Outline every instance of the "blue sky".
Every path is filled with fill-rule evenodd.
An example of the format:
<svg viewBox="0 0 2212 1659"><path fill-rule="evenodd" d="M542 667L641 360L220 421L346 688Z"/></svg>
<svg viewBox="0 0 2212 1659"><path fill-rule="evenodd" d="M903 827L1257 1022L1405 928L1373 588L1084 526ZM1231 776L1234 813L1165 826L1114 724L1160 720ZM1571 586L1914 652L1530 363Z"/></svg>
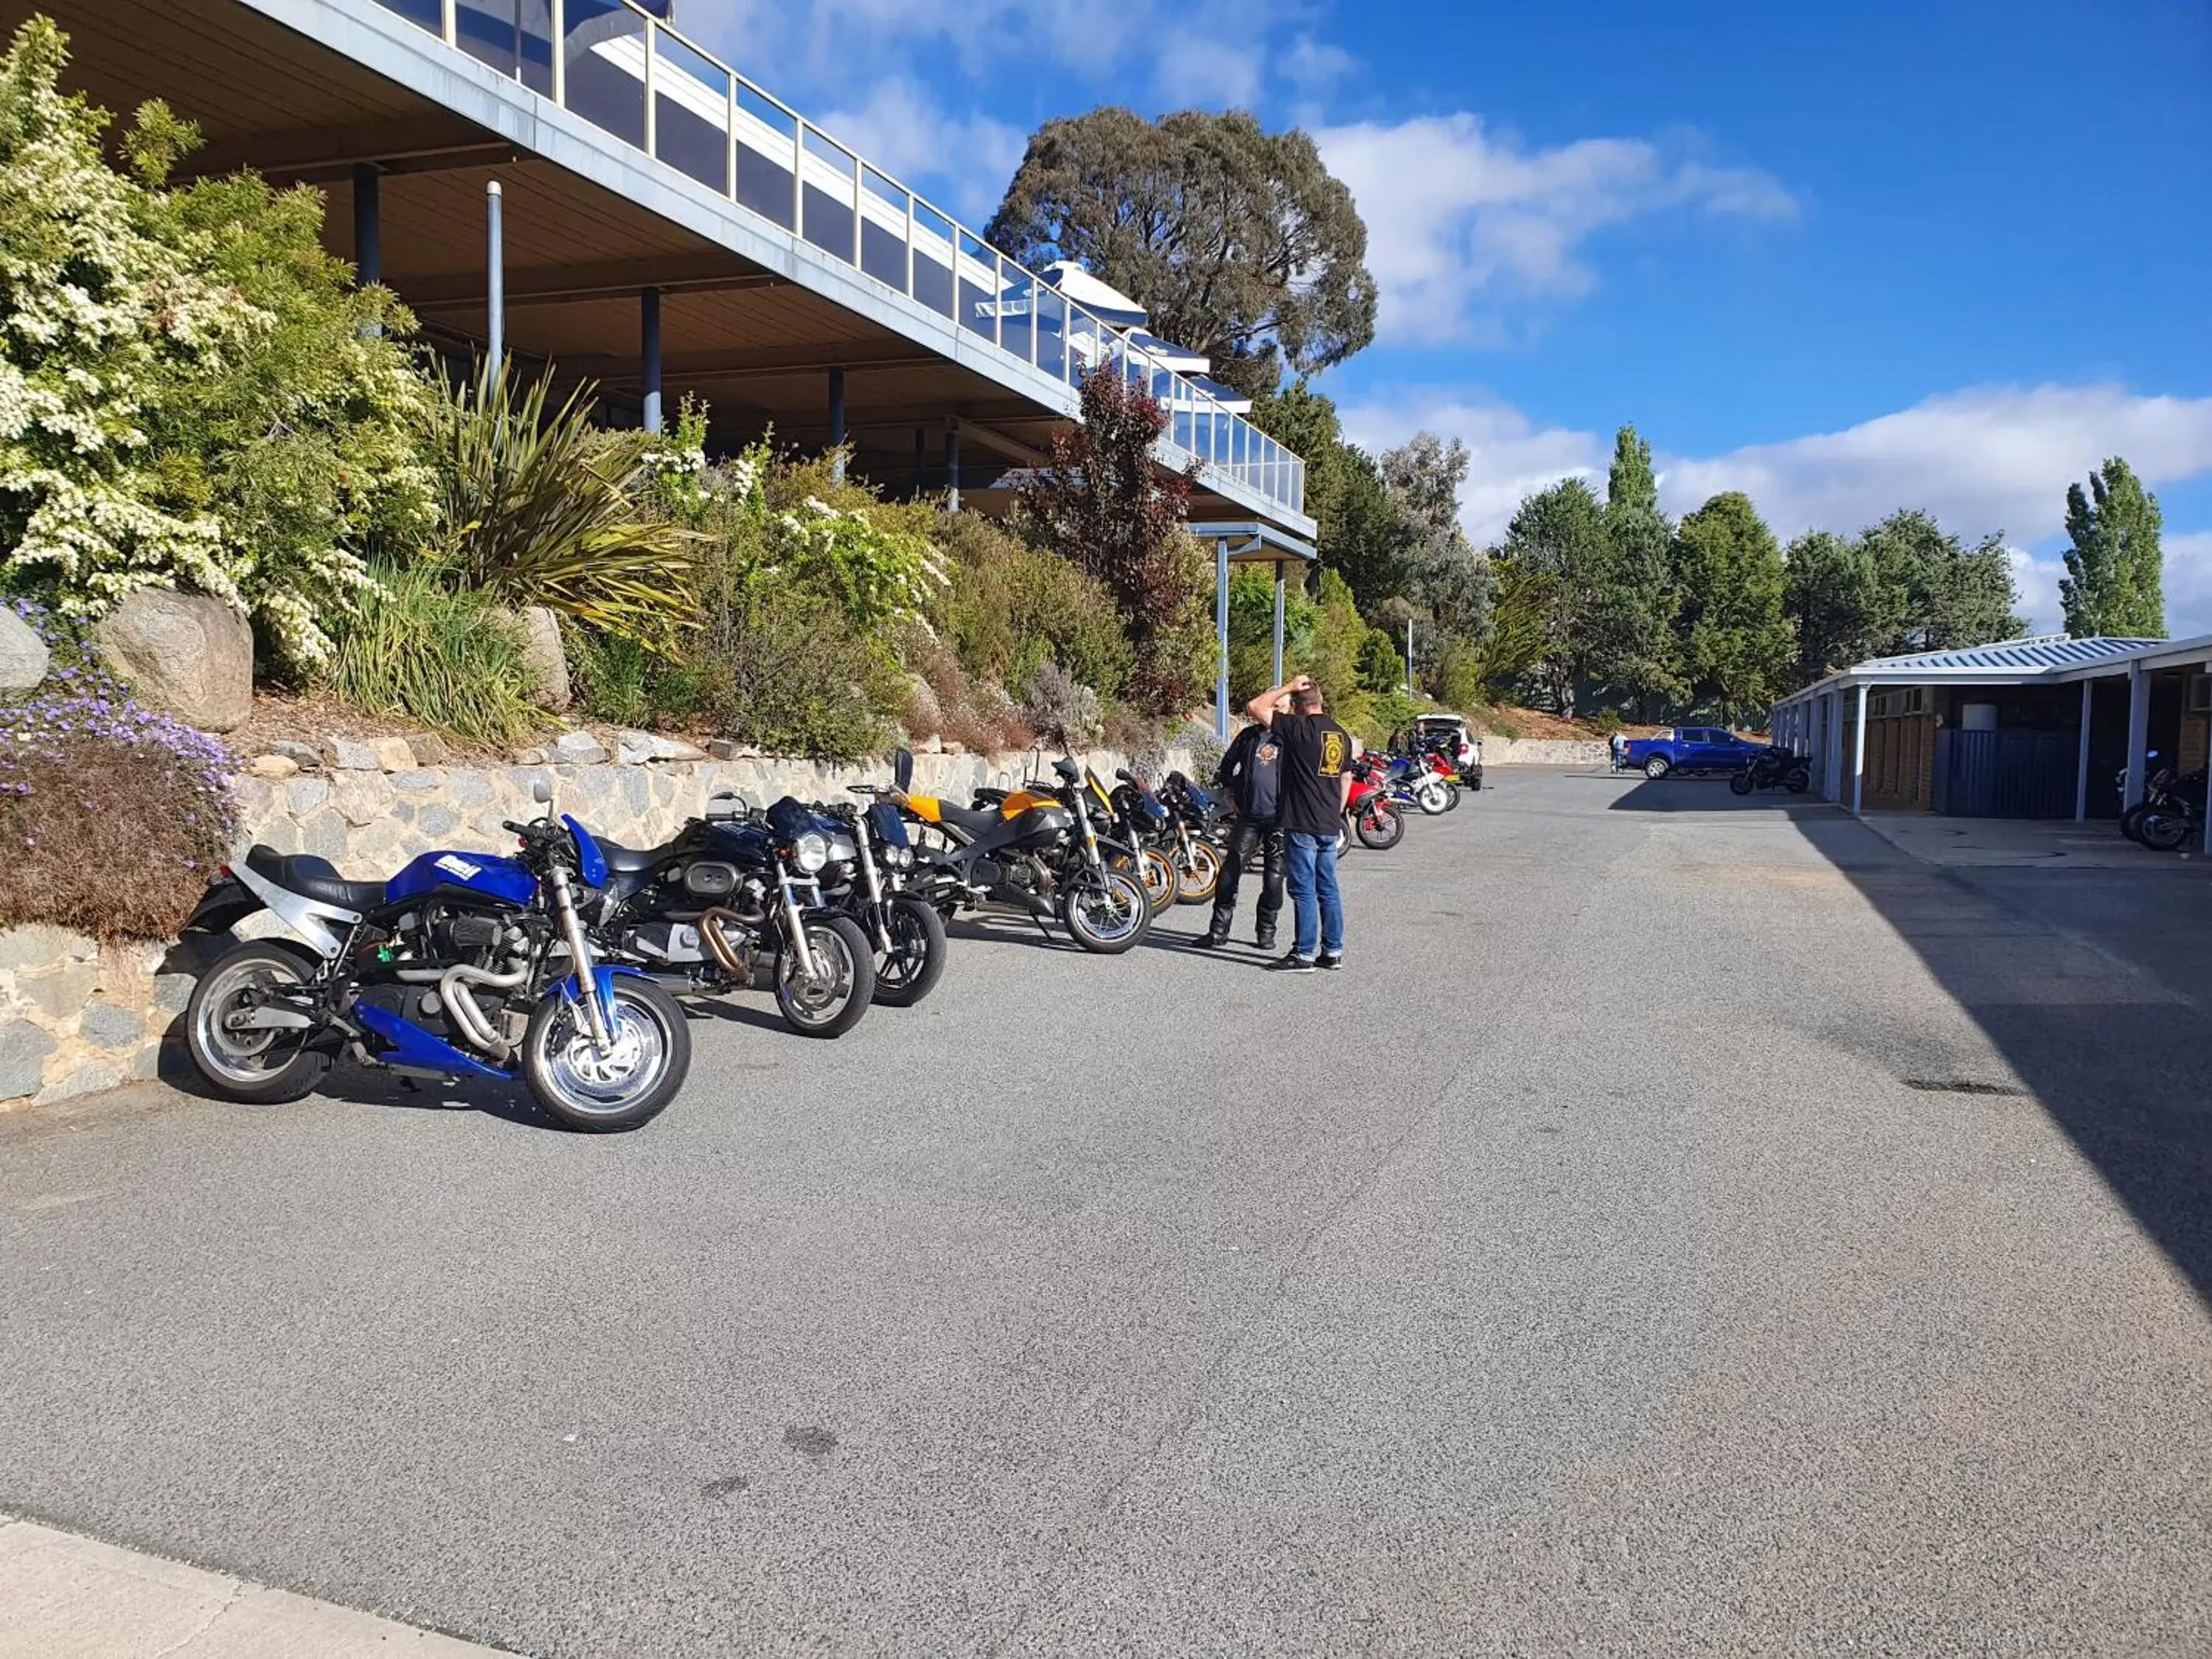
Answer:
<svg viewBox="0 0 2212 1659"><path fill-rule="evenodd" d="M1570 472L1601 473L1616 424L1633 420L1660 454L1665 502L1679 513L1722 488L1747 489L1779 532L1856 529L1897 507L1924 507L1966 538L2004 531L2033 620L2054 627L2064 486L2110 453L2126 455L2166 508L2169 623L2176 633L2212 632L2212 5L2203 0L1819 5L1328 5L1315 0L676 0L678 25L873 158L981 225L1037 122L1110 100L1146 111L1237 106L1310 130L1360 204L1382 301L1378 343L1320 379L1361 441L1384 446L1424 427L1464 437L1476 457L1464 514L1478 538L1492 538L1522 494Z"/></svg>

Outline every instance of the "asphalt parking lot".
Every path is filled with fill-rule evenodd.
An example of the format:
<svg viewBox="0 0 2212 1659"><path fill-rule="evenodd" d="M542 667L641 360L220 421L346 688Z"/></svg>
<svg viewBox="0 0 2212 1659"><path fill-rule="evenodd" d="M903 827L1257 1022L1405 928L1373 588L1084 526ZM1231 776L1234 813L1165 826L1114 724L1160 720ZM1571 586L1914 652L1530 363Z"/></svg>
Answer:
<svg viewBox="0 0 2212 1659"><path fill-rule="evenodd" d="M568 1656L779 1653L2176 1654L2212 1652L2212 1261L2205 1069L2212 874L2199 864L2068 872L1934 868L1833 812L1702 785L1524 770L1347 868L1348 968L1284 981L1249 947L1219 957L1182 948L1203 912L1174 912L1152 945L1112 961L1051 947L1024 928L960 929L944 987L921 1010L878 1010L835 1045L789 1036L762 999L700 1024L690 1090L642 1133L604 1140L556 1134L486 1096L380 1090L252 1110L153 1087L0 1121L0 1509L524 1652Z"/></svg>

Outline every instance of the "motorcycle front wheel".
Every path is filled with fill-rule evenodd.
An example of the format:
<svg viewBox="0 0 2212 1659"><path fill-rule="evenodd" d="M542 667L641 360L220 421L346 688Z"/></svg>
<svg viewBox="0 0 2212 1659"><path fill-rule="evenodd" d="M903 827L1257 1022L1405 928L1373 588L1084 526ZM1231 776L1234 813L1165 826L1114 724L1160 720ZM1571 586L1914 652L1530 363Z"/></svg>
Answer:
<svg viewBox="0 0 2212 1659"><path fill-rule="evenodd" d="M902 892L892 895L886 905L883 921L891 945L877 966L873 1000L888 1006L915 1006L929 994L941 975L948 951L944 923L933 906L917 895Z"/></svg>
<svg viewBox="0 0 2212 1659"><path fill-rule="evenodd" d="M1755 786L1755 781L1749 770L1739 770L1730 776L1729 787L1732 793L1741 796L1749 796Z"/></svg>
<svg viewBox="0 0 2212 1659"><path fill-rule="evenodd" d="M1165 852L1156 847L1146 846L1133 857L1124 854L1110 860L1110 866L1135 878L1145 890L1152 914L1156 917L1178 901L1182 890L1180 876L1175 863Z"/></svg>
<svg viewBox="0 0 2212 1659"><path fill-rule="evenodd" d="M1356 836L1362 846L1373 850L1386 850L1395 846L1403 836L1405 823L1403 814L1389 800L1377 798L1358 813L1354 824Z"/></svg>
<svg viewBox="0 0 2212 1659"><path fill-rule="evenodd" d="M1148 929L1153 915L1143 890L1134 878L1121 871L1109 868L1097 872L1080 869L1070 882L1061 899L1060 917L1064 927L1080 948L1095 954L1121 954L1134 946Z"/></svg>
<svg viewBox="0 0 2212 1659"><path fill-rule="evenodd" d="M269 939L240 944L221 956L198 980L189 999L185 1015L187 1050L201 1075L215 1090L232 1099L255 1103L281 1103L300 1099L313 1091L331 1066L330 1054L304 1046L312 1031L295 1029L231 1030L226 1021L258 1005L256 993L307 983L316 969L317 959L306 949L283 940Z"/></svg>
<svg viewBox="0 0 2212 1659"><path fill-rule="evenodd" d="M1440 815L1449 810L1443 788L1440 782L1430 781L1418 786L1414 792L1414 803L1424 814L1432 816Z"/></svg>
<svg viewBox="0 0 2212 1659"><path fill-rule="evenodd" d="M2123 811L2118 822L2118 827L2125 837L2138 843L2142 842L2141 827L2142 820L2151 809L2146 803L2139 802Z"/></svg>
<svg viewBox="0 0 2212 1659"><path fill-rule="evenodd" d="M2154 807L2144 812L2138 820L2136 839L2145 847L2155 851L2172 851L2180 848L2188 837L2191 827L2187 817L2180 813Z"/></svg>
<svg viewBox="0 0 2212 1659"><path fill-rule="evenodd" d="M805 919L805 937L814 970L811 975L802 972L797 953L781 939L773 968L776 997L785 1021L800 1035L827 1039L842 1036L860 1021L874 997L876 976L872 944L860 926L846 916L815 915Z"/></svg>
<svg viewBox="0 0 2212 1659"><path fill-rule="evenodd" d="M524 1040L520 1065L525 1081L537 1103L563 1127L584 1133L614 1133L636 1128L659 1114L678 1094L688 1073L691 1048L686 1017L672 996L650 979L617 973L606 1010L611 1042L603 1054L594 1041L584 1008L556 993L544 997L532 1014Z"/></svg>
<svg viewBox="0 0 2212 1659"><path fill-rule="evenodd" d="M1194 837L1187 852L1179 851L1175 859L1180 889L1177 902L1187 904L1211 903L1215 896L1222 874L1222 860L1218 850L1209 842Z"/></svg>

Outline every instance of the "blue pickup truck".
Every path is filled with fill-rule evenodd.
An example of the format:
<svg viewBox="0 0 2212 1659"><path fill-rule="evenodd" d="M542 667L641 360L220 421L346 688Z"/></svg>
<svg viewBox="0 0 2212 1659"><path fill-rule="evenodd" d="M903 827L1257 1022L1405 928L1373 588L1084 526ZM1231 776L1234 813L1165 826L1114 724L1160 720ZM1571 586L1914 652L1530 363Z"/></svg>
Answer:
<svg viewBox="0 0 2212 1659"><path fill-rule="evenodd" d="M1723 728L1663 728L1653 738L1629 739L1625 745L1624 765L1655 780L1674 775L1690 776L1735 773L1766 746L1750 742Z"/></svg>

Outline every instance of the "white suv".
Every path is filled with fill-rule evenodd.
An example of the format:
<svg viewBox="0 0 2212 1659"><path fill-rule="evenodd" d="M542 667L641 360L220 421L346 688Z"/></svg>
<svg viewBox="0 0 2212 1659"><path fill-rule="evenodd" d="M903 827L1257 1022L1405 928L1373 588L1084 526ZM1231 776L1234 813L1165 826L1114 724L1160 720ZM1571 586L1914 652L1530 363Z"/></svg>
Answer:
<svg viewBox="0 0 2212 1659"><path fill-rule="evenodd" d="M1480 740L1472 733L1464 718L1455 714L1427 714L1418 717L1413 724L1413 739L1419 744L1428 745L1448 740L1447 757L1453 760L1467 787L1478 790L1482 787L1483 765Z"/></svg>

